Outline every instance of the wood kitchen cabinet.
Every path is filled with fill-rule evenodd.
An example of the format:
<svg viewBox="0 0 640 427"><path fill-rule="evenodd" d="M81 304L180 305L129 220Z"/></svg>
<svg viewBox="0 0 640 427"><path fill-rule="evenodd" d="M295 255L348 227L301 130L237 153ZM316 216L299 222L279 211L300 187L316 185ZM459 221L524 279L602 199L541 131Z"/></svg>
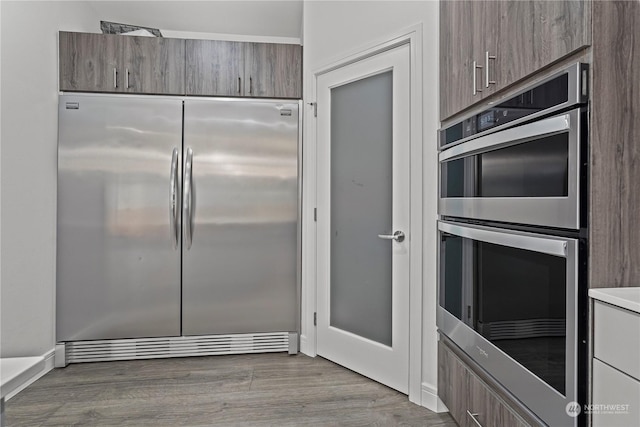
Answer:
<svg viewBox="0 0 640 427"><path fill-rule="evenodd" d="M438 394L460 427L495 426L526 427L533 425L537 427L536 423L528 423L509 407L505 401L500 398L472 371L462 362L449 346L439 340L438 345Z"/></svg>
<svg viewBox="0 0 640 427"><path fill-rule="evenodd" d="M201 40L186 40L186 95L222 96L243 96L244 60L244 47L245 43L229 41Z"/></svg>
<svg viewBox="0 0 640 427"><path fill-rule="evenodd" d="M288 44L254 43L245 43L245 66L244 70L245 80L244 84L245 96L277 98L301 98L301 56L301 46Z"/></svg>
<svg viewBox="0 0 640 427"><path fill-rule="evenodd" d="M164 94L184 94L184 40L84 33L59 32L59 63L60 91L67 91L131 93Z"/></svg>
<svg viewBox="0 0 640 427"><path fill-rule="evenodd" d="M471 5L476 2L456 1L445 1L440 3L440 17L441 27L447 26L442 31L447 37L440 36L440 107L441 117L444 118L464 109L476 101L472 91L471 73L477 71L472 68L473 48L473 31L468 30L472 27L473 18Z"/></svg>
<svg viewBox="0 0 640 427"><path fill-rule="evenodd" d="M440 117L444 120L466 109L487 97L510 86L537 71L590 44L591 40L591 9L590 2L583 0L555 1L482 1L440 2L440 45L441 55L440 78Z"/></svg>
<svg viewBox="0 0 640 427"><path fill-rule="evenodd" d="M302 95L302 49L301 45L205 40L192 40L66 32L59 32L59 86L61 91L71 91L208 96L233 96L300 99Z"/></svg>
<svg viewBox="0 0 640 427"><path fill-rule="evenodd" d="M123 61L124 71L124 91L128 93L159 94L184 94L184 70L185 40L179 39L147 37L121 36L124 55Z"/></svg>
<svg viewBox="0 0 640 427"><path fill-rule="evenodd" d="M584 0L566 0L564 1L508 1L494 2L497 10L499 39L496 52L496 84L498 88L504 88L564 57L591 44L591 3Z"/></svg>
<svg viewBox="0 0 640 427"><path fill-rule="evenodd" d="M232 42L225 41L189 40L186 47L187 95L264 97L271 98L301 98L301 46L286 44Z"/></svg>
<svg viewBox="0 0 640 427"><path fill-rule="evenodd" d="M59 32L59 86L61 91L115 92L122 92L124 87L122 77L124 70L118 71L123 61L123 52L121 40L122 36L83 33Z"/></svg>

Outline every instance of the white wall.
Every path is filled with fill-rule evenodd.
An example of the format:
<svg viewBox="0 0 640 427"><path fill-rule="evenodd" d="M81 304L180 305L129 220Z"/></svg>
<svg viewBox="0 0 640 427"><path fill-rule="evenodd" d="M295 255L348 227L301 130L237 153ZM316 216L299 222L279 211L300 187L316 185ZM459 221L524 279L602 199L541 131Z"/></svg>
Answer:
<svg viewBox="0 0 640 427"><path fill-rule="evenodd" d="M372 47L373 42L382 42L416 24L423 23L423 148L424 227L423 262L423 321L422 404L437 410L437 380L436 291L436 203L437 173L436 131L438 127L438 2L431 1L305 1L303 10L304 72L304 85L305 103L315 101L309 97L313 94L314 76L316 70L367 47ZM315 129L310 124L313 119L310 108L306 106L305 127L305 140L309 142ZM308 319L313 309L304 305L305 289L303 295L303 316ZM307 164L306 173L315 173L311 157L306 157ZM306 253L304 263L308 262L314 254ZM309 332L303 328L303 343ZM313 212L305 211L307 219Z"/></svg>
<svg viewBox="0 0 640 427"><path fill-rule="evenodd" d="M55 334L55 267L57 120L57 30L99 32L99 20L84 2L53 2L1 1L1 20L0 73L2 122L1 127L2 153L0 174L2 200L1 211L1 276L0 305L1 326L0 357L16 356L41 355L54 348Z"/></svg>

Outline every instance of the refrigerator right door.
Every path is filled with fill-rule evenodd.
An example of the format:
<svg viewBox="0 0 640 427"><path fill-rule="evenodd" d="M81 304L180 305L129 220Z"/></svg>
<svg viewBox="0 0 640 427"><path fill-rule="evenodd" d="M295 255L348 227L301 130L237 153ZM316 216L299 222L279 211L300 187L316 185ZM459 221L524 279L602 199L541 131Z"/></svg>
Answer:
<svg viewBox="0 0 640 427"><path fill-rule="evenodd" d="M183 206L182 335L195 335L296 331L298 327L297 243L298 225L298 103L257 100L235 100L185 99L183 162Z"/></svg>

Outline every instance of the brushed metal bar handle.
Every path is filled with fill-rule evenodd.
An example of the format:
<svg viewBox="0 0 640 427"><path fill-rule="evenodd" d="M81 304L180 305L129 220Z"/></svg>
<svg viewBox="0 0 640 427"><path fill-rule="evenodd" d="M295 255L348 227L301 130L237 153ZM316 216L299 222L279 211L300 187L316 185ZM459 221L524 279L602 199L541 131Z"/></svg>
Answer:
<svg viewBox="0 0 640 427"><path fill-rule="evenodd" d="M173 237L174 249L177 249L178 245L179 228L177 219L178 217L178 205L177 201L178 187L177 173L178 165L178 149L174 147L172 155L170 178L170 221L171 233Z"/></svg>
<svg viewBox="0 0 640 427"><path fill-rule="evenodd" d="M237 91L240 95L241 91L241 77L238 77L238 89Z"/></svg>
<svg viewBox="0 0 640 427"><path fill-rule="evenodd" d="M113 80L114 88L117 88L117 70L114 66L113 71Z"/></svg>
<svg viewBox="0 0 640 427"><path fill-rule="evenodd" d="M401 231L397 231L393 234L379 234L378 237L382 239L389 240L394 240L398 242L402 242L405 238L405 234Z"/></svg>
<svg viewBox="0 0 640 427"><path fill-rule="evenodd" d="M479 414L477 413L472 413L468 410L467 409L467 413L478 427L483 427L476 418Z"/></svg>
<svg viewBox="0 0 640 427"><path fill-rule="evenodd" d="M128 89L129 89L129 71L127 67L125 70L125 88Z"/></svg>
<svg viewBox="0 0 640 427"><path fill-rule="evenodd" d="M252 77L250 77L249 94L252 94Z"/></svg>
<svg viewBox="0 0 640 427"><path fill-rule="evenodd" d="M477 64L477 61L473 61L473 74L472 78L473 82L473 96L475 96L478 92L482 92L482 89L479 89L477 83L477 70L483 68L483 66Z"/></svg>
<svg viewBox="0 0 640 427"><path fill-rule="evenodd" d="M192 247L192 162L193 152L191 148L188 148L187 151L185 165L184 191L183 198L183 231L187 251Z"/></svg>
<svg viewBox="0 0 640 427"><path fill-rule="evenodd" d="M489 61L491 60L495 60L497 56L493 55L490 55L489 51L485 51L485 64L486 68L485 73L485 87L487 87L488 88L490 84L496 84L496 80L490 80L489 73L490 75L490 70Z"/></svg>
<svg viewBox="0 0 640 427"><path fill-rule="evenodd" d="M514 248L566 258L568 256L567 251L570 240L523 235L509 230L490 228L478 226L470 226L462 225L445 221L438 221L438 229L444 232L468 239Z"/></svg>

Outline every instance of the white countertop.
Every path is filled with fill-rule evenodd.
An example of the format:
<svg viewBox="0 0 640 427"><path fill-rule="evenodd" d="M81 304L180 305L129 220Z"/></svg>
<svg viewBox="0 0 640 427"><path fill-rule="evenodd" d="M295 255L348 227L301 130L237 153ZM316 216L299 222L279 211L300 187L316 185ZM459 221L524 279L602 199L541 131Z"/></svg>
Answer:
<svg viewBox="0 0 640 427"><path fill-rule="evenodd" d="M14 358L4 358L0 359L0 398L3 398L19 387L27 380L40 372L44 367L44 357L16 357Z"/></svg>
<svg viewBox="0 0 640 427"><path fill-rule="evenodd" d="M640 314L640 287L624 287L622 288L595 288L589 290L589 296L594 299L614 305L634 312Z"/></svg>

